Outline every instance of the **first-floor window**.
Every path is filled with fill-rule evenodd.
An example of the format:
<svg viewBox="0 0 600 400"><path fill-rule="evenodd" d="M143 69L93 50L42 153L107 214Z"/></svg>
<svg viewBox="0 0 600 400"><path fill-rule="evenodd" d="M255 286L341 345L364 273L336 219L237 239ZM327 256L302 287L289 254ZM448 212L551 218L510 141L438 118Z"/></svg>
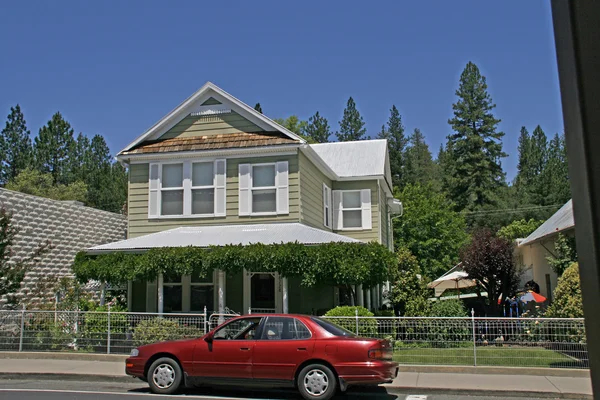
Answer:
<svg viewBox="0 0 600 400"><path fill-rule="evenodd" d="M205 306L209 312L214 310L214 287L213 276L212 274L207 277L203 278L196 276L191 276L190 291L190 311L203 311Z"/></svg>
<svg viewBox="0 0 600 400"><path fill-rule="evenodd" d="M169 277L165 277L163 285L163 306L165 312L181 312L183 309L183 300L182 296L183 292L182 283L182 278L180 277L173 278Z"/></svg>
<svg viewBox="0 0 600 400"><path fill-rule="evenodd" d="M170 312L174 313L181 312L203 312L205 306L208 312L214 311L214 284L213 273L207 277L191 276L168 277L166 275L163 282L163 306L164 312Z"/></svg>

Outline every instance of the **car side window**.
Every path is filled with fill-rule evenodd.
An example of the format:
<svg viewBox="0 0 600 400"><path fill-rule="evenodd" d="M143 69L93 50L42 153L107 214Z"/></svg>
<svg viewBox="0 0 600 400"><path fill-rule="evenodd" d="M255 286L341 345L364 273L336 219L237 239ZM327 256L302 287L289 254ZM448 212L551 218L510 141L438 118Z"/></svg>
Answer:
<svg viewBox="0 0 600 400"><path fill-rule="evenodd" d="M261 318L245 318L232 321L223 326L216 331L213 336L213 340L254 340L256 337L256 332L260 323Z"/></svg>
<svg viewBox="0 0 600 400"><path fill-rule="evenodd" d="M268 317L264 326L260 340L293 340L310 339L312 335L310 331L306 326L306 325L296 318L288 317Z"/></svg>

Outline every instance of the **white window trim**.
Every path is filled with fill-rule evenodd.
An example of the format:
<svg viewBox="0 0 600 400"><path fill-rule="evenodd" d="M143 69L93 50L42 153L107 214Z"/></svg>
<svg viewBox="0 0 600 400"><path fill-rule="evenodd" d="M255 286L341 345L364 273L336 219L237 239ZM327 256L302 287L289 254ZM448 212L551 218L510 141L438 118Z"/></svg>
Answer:
<svg viewBox="0 0 600 400"><path fill-rule="evenodd" d="M215 212L207 214L191 214L192 196L192 190L210 188L214 189L214 205L216 209L217 195L217 161L225 161L225 174L227 170L226 159L190 159L174 160L155 162L150 163L149 166L156 163L158 167L157 210L158 216L150 216L149 219L157 220L164 219L185 219L222 218L225 216L217 216ZM175 215L162 215L162 191L175 191L177 190L183 190L183 213ZM192 186L192 176L193 172L192 165L196 163L213 163L213 182L212 186ZM182 165L183 171L183 175L182 186L170 188L162 188L162 173L164 165L174 165L176 164ZM190 172L186 178L186 170ZM226 196L226 187L225 189L225 198ZM148 202L151 202L149 197ZM225 175L225 182L227 178Z"/></svg>
<svg viewBox="0 0 600 400"><path fill-rule="evenodd" d="M274 162L270 163L258 163L250 164L249 186L249 190L250 216L273 216L277 215L277 199L278 195L277 176L277 163ZM263 212L254 212L253 201L253 190L275 190L275 211ZM275 178L274 186L256 187L253 186L254 176L254 168L259 166L272 166L274 170L274 174Z"/></svg>
<svg viewBox="0 0 600 400"><path fill-rule="evenodd" d="M333 215L332 210L332 205L333 201L331 188L324 183L323 184L323 225L328 228L332 230L333 224L332 219ZM328 220L329 224L326 224Z"/></svg>
<svg viewBox="0 0 600 400"><path fill-rule="evenodd" d="M343 193L349 193L353 192L358 193L360 200L361 196L361 189L355 189L351 190L339 190L340 194L340 210L342 217L340 221L341 227L337 231L358 231L369 230L362 226L362 215L363 211L362 206L357 208L344 208L343 201ZM361 227L347 227L349 228L344 227L344 223L343 214L344 211L361 211Z"/></svg>

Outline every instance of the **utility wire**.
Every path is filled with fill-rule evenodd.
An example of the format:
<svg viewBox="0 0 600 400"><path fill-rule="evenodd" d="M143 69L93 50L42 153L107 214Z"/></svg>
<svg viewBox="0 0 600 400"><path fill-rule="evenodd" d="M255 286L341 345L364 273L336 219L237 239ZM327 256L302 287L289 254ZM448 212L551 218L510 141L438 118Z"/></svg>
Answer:
<svg viewBox="0 0 600 400"><path fill-rule="evenodd" d="M490 210L488 211L472 211L470 212L464 211L461 213L468 215L486 215L490 214L509 213L517 213L525 211L532 211L545 209L552 208L558 208L562 206L561 204L555 204L556 205L526 207L511 209Z"/></svg>

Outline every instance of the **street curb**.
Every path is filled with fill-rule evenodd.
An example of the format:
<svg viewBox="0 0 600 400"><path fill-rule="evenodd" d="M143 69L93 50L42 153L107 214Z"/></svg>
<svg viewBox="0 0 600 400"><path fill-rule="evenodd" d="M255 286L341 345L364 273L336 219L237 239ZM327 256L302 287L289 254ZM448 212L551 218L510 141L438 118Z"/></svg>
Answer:
<svg viewBox="0 0 600 400"><path fill-rule="evenodd" d="M0 359L25 359L56 360L81 361L93 361L124 362L128 355L105 354L85 353L37 352L0 352Z"/></svg>
<svg viewBox="0 0 600 400"><path fill-rule="evenodd" d="M0 373L0 377L6 380L51 380L74 381L97 382L111 382L128 383L135 382L136 378L125 375L103 375L87 374L65 373Z"/></svg>
<svg viewBox="0 0 600 400"><path fill-rule="evenodd" d="M507 398L507 397L530 398L535 397L540 398L567 399L594 400L593 395L577 393L543 392L536 391L494 390L462 389L448 388L450 389L442 388L412 387L390 386L384 386L388 393L397 395L404 394L424 394L429 395L442 394L446 394L468 396L481 396ZM364 393L355 393L362 396Z"/></svg>
<svg viewBox="0 0 600 400"><path fill-rule="evenodd" d="M494 367L482 366L478 367L472 366L447 366L425 365L400 365L399 372L430 373L448 373L471 374L491 374L498 375L543 376L569 377L586 378L590 378L590 371L587 369L568 369L546 368L505 367Z"/></svg>

